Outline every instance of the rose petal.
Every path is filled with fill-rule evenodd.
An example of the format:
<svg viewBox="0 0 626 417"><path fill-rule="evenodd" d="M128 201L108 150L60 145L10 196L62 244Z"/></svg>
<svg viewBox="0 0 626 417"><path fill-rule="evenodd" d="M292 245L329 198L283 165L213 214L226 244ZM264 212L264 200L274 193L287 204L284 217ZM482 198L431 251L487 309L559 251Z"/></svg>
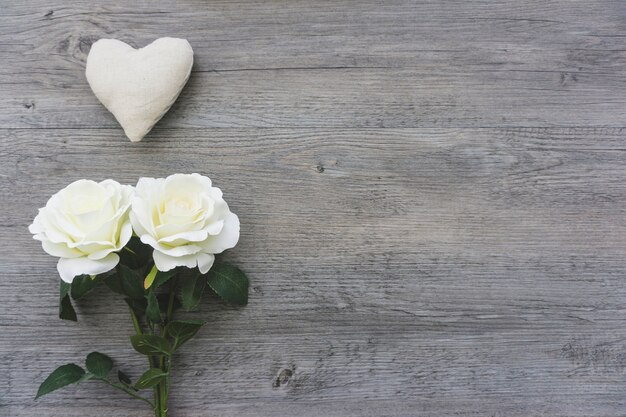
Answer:
<svg viewBox="0 0 626 417"><path fill-rule="evenodd" d="M115 244L117 243L117 233L119 229L119 219L115 218L106 222L102 222L98 228L87 233L82 240L84 242L91 242L95 241L100 242L107 242Z"/></svg>
<svg viewBox="0 0 626 417"><path fill-rule="evenodd" d="M69 248L64 244L60 243L56 243L46 240L41 240L42 246L44 251L50 255L57 257L68 258L75 258L83 256L84 254L78 250Z"/></svg>
<svg viewBox="0 0 626 417"><path fill-rule="evenodd" d="M130 220L132 225L132 227L137 235L140 236L146 234L148 234L148 232L143 226L138 216L135 211L131 211L129 215Z"/></svg>
<svg viewBox="0 0 626 417"><path fill-rule="evenodd" d="M215 256L211 254L202 253L198 253L197 256L197 264L200 271L203 275L209 271L213 264L215 259Z"/></svg>
<svg viewBox="0 0 626 417"><path fill-rule="evenodd" d="M113 242L110 247L104 248L99 251L94 251L90 253L88 257L95 260L100 259L107 255L113 251L118 251L122 249L129 241L132 236L132 226L129 219L125 219L127 220L123 223L119 233L119 237L117 242ZM113 239L117 239L114 235Z"/></svg>
<svg viewBox="0 0 626 417"><path fill-rule="evenodd" d="M160 241L176 240L181 233L191 232L202 231L204 227L204 218L199 218L191 222L183 224L161 224L155 228L155 232L154 235L158 237ZM203 240L204 236L203 238L198 240Z"/></svg>
<svg viewBox="0 0 626 417"><path fill-rule="evenodd" d="M175 235L162 238L159 239L158 242L163 243L170 245L182 245L186 244L190 242L200 242L206 240L208 234L208 230L204 229L205 230L191 231L186 231L175 234Z"/></svg>
<svg viewBox="0 0 626 417"><path fill-rule="evenodd" d="M46 207L40 209L39 213L35 219L35 222L41 225L47 238L53 242L58 243L72 243L76 237L81 238L84 234L64 218L61 213L55 213L54 209Z"/></svg>
<svg viewBox="0 0 626 417"><path fill-rule="evenodd" d="M167 192L171 190L177 192L181 191L185 192L186 191L194 194L198 194L212 187L211 181L208 177L195 173L191 174L173 174L166 178L164 188Z"/></svg>
<svg viewBox="0 0 626 417"><path fill-rule="evenodd" d="M204 271L208 271L213 263L212 255L235 246L239 238L239 218L230 211L219 188L212 187L210 179L198 174L175 174L163 179L143 178L138 181L131 208L130 218L135 232L140 238L142 242L154 247L154 256L157 267L170 269L179 265L191 266L200 265Z"/></svg>
<svg viewBox="0 0 626 417"><path fill-rule="evenodd" d="M34 220L32 224L28 227L29 232L34 235L42 233L44 233L45 230L43 226L39 220L39 215L37 215Z"/></svg>
<svg viewBox="0 0 626 417"><path fill-rule="evenodd" d="M188 244L180 246L174 246L174 247L163 245L156 241L152 236L148 235L142 235L140 238L142 242L151 246L157 251L159 251L169 256L177 257L189 255L199 252L202 248L199 246L191 244Z"/></svg>
<svg viewBox="0 0 626 417"><path fill-rule="evenodd" d="M204 252L218 254L235 246L239 240L240 224L238 216L231 212L224 218L224 225L220 234L215 236L209 236L207 240L198 244L202 247Z"/></svg>
<svg viewBox="0 0 626 417"><path fill-rule="evenodd" d="M117 243L117 249L120 250L130 241L133 232L131 223L128 218L123 224L121 230L120 229L119 239Z"/></svg>
<svg viewBox="0 0 626 417"><path fill-rule="evenodd" d="M62 280L69 283L73 281L74 277L82 274L95 275L106 272L114 268L119 262L119 255L112 253L99 260L92 260L85 257L75 258L71 259L67 258L62 258L58 260L57 268Z"/></svg>
<svg viewBox="0 0 626 417"><path fill-rule="evenodd" d="M153 258L156 266L159 271L165 272L170 270L178 266L185 266L189 268L194 268L197 264L197 255L192 255L176 257L170 256L156 250L153 253Z"/></svg>
<svg viewBox="0 0 626 417"><path fill-rule="evenodd" d="M130 219L136 232L140 235L146 233L154 233L154 225L152 221L152 217L150 213L150 208L145 200L138 197L132 199Z"/></svg>

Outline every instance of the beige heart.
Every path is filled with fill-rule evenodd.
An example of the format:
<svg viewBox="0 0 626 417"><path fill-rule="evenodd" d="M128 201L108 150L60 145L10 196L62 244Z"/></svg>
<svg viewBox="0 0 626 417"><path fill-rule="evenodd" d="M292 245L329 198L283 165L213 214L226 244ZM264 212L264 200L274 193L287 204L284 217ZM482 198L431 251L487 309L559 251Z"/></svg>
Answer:
<svg viewBox="0 0 626 417"><path fill-rule="evenodd" d="M190 76L193 60L193 51L187 39L165 38L158 39L142 49L136 49L123 42L113 39L101 39L93 44L87 59L86 74L89 85L100 102L113 114L124 130L127 137L134 142L140 141L164 115L176 100Z"/></svg>

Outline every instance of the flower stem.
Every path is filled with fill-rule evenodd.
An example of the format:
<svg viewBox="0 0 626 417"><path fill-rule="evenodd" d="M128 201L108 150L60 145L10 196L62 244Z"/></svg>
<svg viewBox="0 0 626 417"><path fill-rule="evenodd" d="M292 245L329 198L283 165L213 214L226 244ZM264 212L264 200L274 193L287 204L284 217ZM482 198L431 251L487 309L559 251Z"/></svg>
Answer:
<svg viewBox="0 0 626 417"><path fill-rule="evenodd" d="M159 408L162 413L160 417L167 417L168 408L167 407L169 392L170 380L171 358L161 357L159 365L163 372L167 373L167 377L159 384ZM165 320L162 329L163 330L164 326L171 321L173 314L173 308L177 287L177 278L175 275L171 281L169 289L169 296Z"/></svg>
<svg viewBox="0 0 626 417"><path fill-rule="evenodd" d="M127 246L124 246L123 250L125 250L136 256L137 255L136 252L135 252Z"/></svg>
<svg viewBox="0 0 626 417"><path fill-rule="evenodd" d="M163 417L167 416L168 386L167 382L169 375L159 384L159 392L160 400L159 407L161 411ZM160 362L160 366L163 371L167 372L167 367L165 358L161 356Z"/></svg>
<svg viewBox="0 0 626 417"><path fill-rule="evenodd" d="M123 385L114 383L104 378L100 378L102 379L97 379L99 380L106 383L111 386L122 391L135 398L143 401L147 403L153 408L155 408L155 406L153 402L137 394Z"/></svg>
<svg viewBox="0 0 626 417"><path fill-rule="evenodd" d="M170 288L170 292L168 302L165 325L166 324L172 319L173 311L173 307L175 299L175 296L177 284L177 279L178 278L174 277Z"/></svg>
<svg viewBox="0 0 626 417"><path fill-rule="evenodd" d="M155 403L150 402L150 403L155 411L155 417L161 417L160 410L157 408L160 403L160 393L158 387L154 387L153 392L154 390L154 395ZM129 306L131 317L135 331L137 335L144 335L142 330L136 314L133 309ZM157 367L156 359L151 356L147 356L148 360L149 368Z"/></svg>
<svg viewBox="0 0 626 417"><path fill-rule="evenodd" d="M135 331L137 335L142 335L143 333L137 317L133 309L129 307L130 311L131 317Z"/></svg>

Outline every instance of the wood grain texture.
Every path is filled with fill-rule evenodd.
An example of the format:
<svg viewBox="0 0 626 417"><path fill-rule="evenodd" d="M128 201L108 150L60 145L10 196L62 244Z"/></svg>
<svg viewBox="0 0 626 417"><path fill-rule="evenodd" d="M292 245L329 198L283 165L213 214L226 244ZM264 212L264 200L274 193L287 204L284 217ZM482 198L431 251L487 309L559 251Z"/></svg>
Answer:
<svg viewBox="0 0 626 417"><path fill-rule="evenodd" d="M172 35L188 38L195 50L196 62L190 82L172 111L161 123L161 127L379 127L624 126L624 112L613 111L624 106L626 63L624 8L620 1L507 1L425 2L405 1L381 2L365 1L207 2L203 0L170 7L153 2L130 8L126 4L102 5L79 1L56 9L46 2L8 4L0 19L0 58L4 63L0 73L0 86L7 98L0 102L0 124L6 127L87 128L95 126L117 128L116 122L100 105L89 89L84 76L84 63L92 42L102 37L115 37L141 47L159 36Z"/></svg>
<svg viewBox="0 0 626 417"><path fill-rule="evenodd" d="M622 1L386 1L214 1L97 3L82 1L52 3L34 0L27 3L0 1L0 194L0 416L149 417L145 406L91 382L32 401L39 382L57 365L81 359L94 348L109 354L134 378L141 373L145 361L128 346L132 328L122 301L102 287L77 304L79 323L66 323L56 319L57 287L55 263L28 234L27 225L52 193L79 177L133 183L141 176L164 176L176 172L199 172L211 176L243 223L240 244L223 257L239 264L251 277L250 304L240 310L208 297L191 317L203 317L210 322L177 356L172 397L172 417L299 415L303 416L531 415L590 416L625 415L626 405L626 145L625 115L626 83L626 7ZM91 94L82 74L90 43L101 37L115 37L140 46L164 34L189 38L197 56L193 75L175 107L140 144L129 143L113 119Z"/></svg>

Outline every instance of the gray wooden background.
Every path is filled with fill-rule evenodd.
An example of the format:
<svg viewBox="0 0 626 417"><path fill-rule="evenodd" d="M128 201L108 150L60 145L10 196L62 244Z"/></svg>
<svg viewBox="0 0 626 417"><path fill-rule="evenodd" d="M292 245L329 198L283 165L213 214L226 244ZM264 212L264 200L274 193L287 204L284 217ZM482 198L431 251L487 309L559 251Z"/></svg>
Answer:
<svg viewBox="0 0 626 417"><path fill-rule="evenodd" d="M81 360L92 349L108 353L135 378L143 370L144 360L128 346L132 327L123 301L103 288L78 303L79 323L63 322L56 317L58 282L54 260L30 236L26 227L50 195L73 180L111 178L132 184L141 176L164 176L177 172L200 172L213 178L242 222L241 243L225 256L245 269L251 278L250 305L234 309L208 297L196 313L210 322L176 359L171 416L247 416L626 415L626 3L622 0L403 0L121 1L113 2L0 0L0 416L140 417L151 415L144 405L92 382L32 401L38 385L57 364ZM115 37L140 48L160 36L187 37L195 51L194 71L178 102L143 142L131 145L115 121L91 93L83 72L90 45L101 37Z"/></svg>

